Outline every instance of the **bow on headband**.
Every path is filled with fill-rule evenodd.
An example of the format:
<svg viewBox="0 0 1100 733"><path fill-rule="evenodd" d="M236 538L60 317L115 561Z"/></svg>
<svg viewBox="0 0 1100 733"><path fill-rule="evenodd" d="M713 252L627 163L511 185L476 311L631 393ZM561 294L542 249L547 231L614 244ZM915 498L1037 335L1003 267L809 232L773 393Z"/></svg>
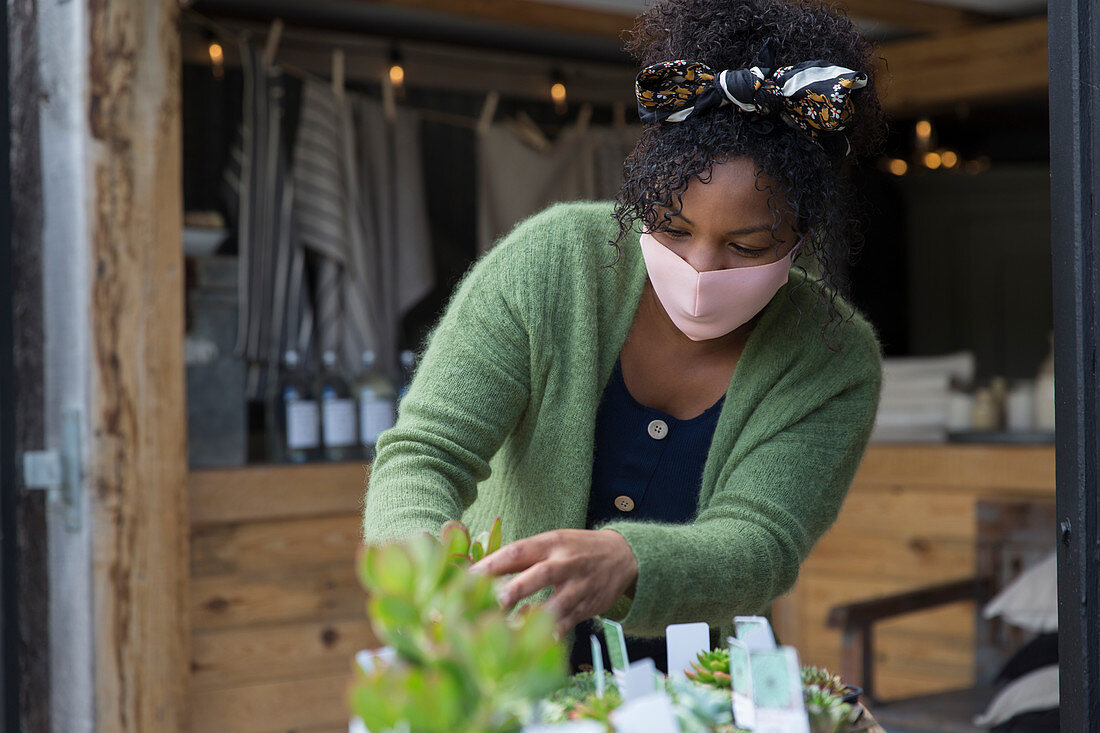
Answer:
<svg viewBox="0 0 1100 733"><path fill-rule="evenodd" d="M788 123L804 130L816 141L820 142L819 135L844 130L855 112L850 93L867 85L867 74L821 61L809 61L775 70L755 64L752 68L717 72L702 63L679 60L656 64L641 70L636 81L636 93L640 118L647 123L680 122L709 109L732 104L743 111L766 116L778 115ZM768 55L766 46L761 55Z"/></svg>

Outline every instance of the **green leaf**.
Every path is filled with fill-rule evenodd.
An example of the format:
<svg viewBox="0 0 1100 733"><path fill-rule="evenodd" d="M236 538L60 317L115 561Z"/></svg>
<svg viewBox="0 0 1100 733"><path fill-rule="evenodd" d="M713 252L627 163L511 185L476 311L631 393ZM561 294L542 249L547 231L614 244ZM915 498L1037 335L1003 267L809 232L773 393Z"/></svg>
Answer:
<svg viewBox="0 0 1100 733"><path fill-rule="evenodd" d="M502 521L500 517L496 517L491 528L485 554L488 555L500 549L502 541Z"/></svg>
<svg viewBox="0 0 1100 733"><path fill-rule="evenodd" d="M416 579L413 560L406 546L399 544L391 544L372 549L367 553L367 568L368 592L379 593L408 597L412 595Z"/></svg>
<svg viewBox="0 0 1100 733"><path fill-rule="evenodd" d="M475 541L471 548L470 557L475 563L481 560L485 555L483 544L479 541Z"/></svg>
<svg viewBox="0 0 1100 733"><path fill-rule="evenodd" d="M372 624L384 626L389 631L401 633L418 628L421 622L421 616L417 609L409 602L404 599L393 596L375 597L370 604Z"/></svg>
<svg viewBox="0 0 1100 733"><path fill-rule="evenodd" d="M468 553L470 545L470 536L469 531L465 525L458 521L452 520L443 525L442 532L443 543L449 555L464 555Z"/></svg>

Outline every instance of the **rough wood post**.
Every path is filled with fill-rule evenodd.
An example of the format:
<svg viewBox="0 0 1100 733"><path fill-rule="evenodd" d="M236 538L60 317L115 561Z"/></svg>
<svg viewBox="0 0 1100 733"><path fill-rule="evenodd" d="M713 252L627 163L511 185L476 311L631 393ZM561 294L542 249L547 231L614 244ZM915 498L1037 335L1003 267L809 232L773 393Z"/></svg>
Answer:
<svg viewBox="0 0 1100 733"><path fill-rule="evenodd" d="M96 730L105 733L173 733L185 730L188 671L187 591L188 543L186 436L184 403L180 48L177 0L87 0L88 63L87 130L89 144L90 310L91 336L88 501L91 509Z"/></svg>

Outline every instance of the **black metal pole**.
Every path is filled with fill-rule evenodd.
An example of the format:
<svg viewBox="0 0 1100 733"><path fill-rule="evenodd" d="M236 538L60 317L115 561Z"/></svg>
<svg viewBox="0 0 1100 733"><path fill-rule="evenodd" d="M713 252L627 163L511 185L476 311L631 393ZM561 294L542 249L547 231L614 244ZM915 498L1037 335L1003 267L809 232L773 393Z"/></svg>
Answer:
<svg viewBox="0 0 1100 733"><path fill-rule="evenodd" d="M1096 249L1100 242L1100 107L1100 9L1095 0L1050 0L1048 8L1050 27L1050 120L1052 196L1052 237L1057 413L1056 481L1060 539L1058 565L1061 730L1082 733L1100 730L1100 547L1097 472L1100 461L1097 421L1100 406L1097 379L1097 320L1100 315L1100 277Z"/></svg>
<svg viewBox="0 0 1100 733"><path fill-rule="evenodd" d="M15 408L14 337L14 309L10 171L11 134L10 121L8 7L7 2L0 4L0 139L0 636L0 718L6 731L20 731L19 686L19 636L17 582L18 557L17 530L17 512Z"/></svg>

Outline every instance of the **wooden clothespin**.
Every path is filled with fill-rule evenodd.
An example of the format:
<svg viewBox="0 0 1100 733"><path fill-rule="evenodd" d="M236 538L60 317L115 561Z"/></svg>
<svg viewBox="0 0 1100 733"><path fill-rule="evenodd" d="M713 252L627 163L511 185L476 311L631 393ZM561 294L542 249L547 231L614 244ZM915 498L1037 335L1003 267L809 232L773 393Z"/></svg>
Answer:
<svg viewBox="0 0 1100 733"><path fill-rule="evenodd" d="M593 104L585 102L587 103L582 104L579 110L575 125L576 130L582 134L587 131L593 115Z"/></svg>
<svg viewBox="0 0 1100 733"><path fill-rule="evenodd" d="M262 58L265 66L273 66L278 48L284 28L284 23L280 18L276 18L272 23L268 33Z"/></svg>
<svg viewBox="0 0 1100 733"><path fill-rule="evenodd" d="M495 90L491 90L487 95L482 107L478 120L476 129L478 134L483 134L487 132L492 124L500 99L500 94Z"/></svg>
<svg viewBox="0 0 1100 733"><path fill-rule="evenodd" d="M626 106L624 102L620 101L616 101L613 105L612 114L613 112L613 126L617 131L622 132L626 130Z"/></svg>
<svg viewBox="0 0 1100 733"><path fill-rule="evenodd" d="M344 96L345 86L345 55L342 49L338 48L333 51L332 66L332 87L334 95L338 100L342 100Z"/></svg>
<svg viewBox="0 0 1100 733"><path fill-rule="evenodd" d="M396 92L387 70L382 77L382 85L381 89L382 93L383 115L387 122L392 123L396 121L397 114L396 103Z"/></svg>

